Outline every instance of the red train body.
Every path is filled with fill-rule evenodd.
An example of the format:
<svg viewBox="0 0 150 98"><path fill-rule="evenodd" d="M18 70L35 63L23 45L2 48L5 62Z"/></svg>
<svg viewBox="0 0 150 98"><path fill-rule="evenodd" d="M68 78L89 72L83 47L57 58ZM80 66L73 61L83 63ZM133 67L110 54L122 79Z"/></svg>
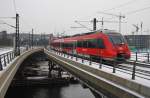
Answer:
<svg viewBox="0 0 150 98"><path fill-rule="evenodd" d="M130 57L130 51L128 47L127 43L123 36L119 33L117 33L113 31L107 30L103 30L105 31L100 31L87 33L79 35L76 35L64 38L59 38L54 40L50 43L52 48L56 49L63 52L71 53L81 55L95 57L112 60L113 59L120 58L129 59Z"/></svg>

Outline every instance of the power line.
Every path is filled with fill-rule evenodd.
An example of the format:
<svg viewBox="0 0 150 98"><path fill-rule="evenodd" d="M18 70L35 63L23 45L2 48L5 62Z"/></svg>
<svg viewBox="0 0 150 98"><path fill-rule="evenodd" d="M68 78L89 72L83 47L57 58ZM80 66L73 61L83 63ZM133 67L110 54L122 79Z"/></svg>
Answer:
<svg viewBox="0 0 150 98"><path fill-rule="evenodd" d="M22 23L26 26L29 30L33 28L33 27L28 21L23 18L21 18Z"/></svg>
<svg viewBox="0 0 150 98"><path fill-rule="evenodd" d="M130 1L129 1L125 3L119 5L115 7L105 10L103 11L108 11L112 10L126 6L135 2L136 1L138 0L132 0Z"/></svg>
<svg viewBox="0 0 150 98"><path fill-rule="evenodd" d="M120 15L113 14L111 13L99 12L98 13L102 14L100 13L104 14L114 16L119 18L119 32L121 32L121 26L122 20L121 22L122 18L126 18L125 17L123 14L122 16L120 12Z"/></svg>
<svg viewBox="0 0 150 98"><path fill-rule="evenodd" d="M15 19L17 17L0 17L0 19Z"/></svg>
<svg viewBox="0 0 150 98"><path fill-rule="evenodd" d="M125 13L128 15L132 14L143 11L144 10L150 9L150 5L149 7L147 7L140 9L132 11Z"/></svg>
<svg viewBox="0 0 150 98"><path fill-rule="evenodd" d="M76 23L83 27L84 28L85 28L90 31L93 31L91 29L84 25L79 22L84 22L82 21L75 21L75 23ZM86 22L88 21L83 21Z"/></svg>

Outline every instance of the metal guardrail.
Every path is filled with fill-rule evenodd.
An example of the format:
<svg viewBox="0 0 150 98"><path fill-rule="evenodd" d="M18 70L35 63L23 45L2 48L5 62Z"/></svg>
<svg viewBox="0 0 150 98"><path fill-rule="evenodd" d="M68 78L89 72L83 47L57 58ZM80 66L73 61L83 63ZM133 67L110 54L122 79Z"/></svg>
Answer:
<svg viewBox="0 0 150 98"><path fill-rule="evenodd" d="M13 50L2 54L0 54L0 70L1 72L4 68L5 67L15 58L15 52ZM21 54L22 53L30 49L31 48L22 47L20 50ZM33 48L35 47L30 47Z"/></svg>
<svg viewBox="0 0 150 98"><path fill-rule="evenodd" d="M5 67L15 58L14 51L11 51L0 55L0 71L2 71L4 67Z"/></svg>
<svg viewBox="0 0 150 98"><path fill-rule="evenodd" d="M82 63L86 62L89 62L89 65L93 65L91 64L94 63L98 64L100 69L103 67L105 67L112 69L112 73L116 73L116 71L121 71L119 72L125 73L131 75L131 79L134 80L135 80L136 77L138 77L148 80L150 80L150 71L145 70L137 68L137 67L150 68L150 67L148 63L144 63L137 61L134 60L130 60L122 62L114 60L115 61L111 62L111 64L107 66L107 65L104 66L102 60L103 59L101 59L97 61L93 61L91 58L79 56L80 55L75 55L67 53L62 53L61 51L57 50L53 50L56 54L61 55L61 56L73 59L73 57L77 58L74 60L78 61L78 59L82 59L81 60ZM130 66L131 67L122 66L119 64L129 64Z"/></svg>

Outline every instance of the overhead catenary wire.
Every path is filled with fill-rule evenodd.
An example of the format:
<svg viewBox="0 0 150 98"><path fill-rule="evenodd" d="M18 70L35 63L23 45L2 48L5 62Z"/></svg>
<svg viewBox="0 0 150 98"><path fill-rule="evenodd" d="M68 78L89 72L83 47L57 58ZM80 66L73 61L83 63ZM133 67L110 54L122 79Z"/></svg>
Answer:
<svg viewBox="0 0 150 98"><path fill-rule="evenodd" d="M113 10L119 8L124 7L133 3L136 3L134 2L138 0L132 0L130 1L129 1L125 3L118 5L115 7L113 7L109 9L104 10L104 11L108 11Z"/></svg>
<svg viewBox="0 0 150 98"><path fill-rule="evenodd" d="M126 6L131 4L135 2L136 1L138 0L132 0L130 1L129 1L125 3L112 8L104 10L103 12L104 12L112 10ZM144 10L150 9L150 5L149 7L147 7L135 10L131 11L130 11L126 13L124 13L128 15L132 14L143 11Z"/></svg>
<svg viewBox="0 0 150 98"><path fill-rule="evenodd" d="M84 28L85 28L90 31L93 31L91 29L82 24L78 21L75 21L75 23L76 23L83 27ZM84 22L85 22L85 21L84 20ZM86 22L87 22L87 21L86 20Z"/></svg>
<svg viewBox="0 0 150 98"><path fill-rule="evenodd" d="M12 28L16 28L16 26L12 25L10 24L12 23L8 23L8 20L7 22L3 21L5 19L6 20L12 19L10 20L14 19L12 20L16 19L16 16L6 16L7 17L4 16L2 17L0 17L0 24L4 25L8 25L7 26ZM17 14L16 4L15 0L13 0L11 1L12 7L12 8L14 11L15 15ZM2 20L1 21L1 19L2 19Z"/></svg>
<svg viewBox="0 0 150 98"><path fill-rule="evenodd" d="M128 15L134 14L142 11L150 9L150 5L149 7L147 7L139 9L132 11L125 13Z"/></svg>
<svg viewBox="0 0 150 98"><path fill-rule="evenodd" d="M25 25L30 28L29 29L28 31L33 28L29 23L26 23L28 22L21 17L21 20L24 24ZM16 15L18 13L16 4L16 0L13 0L13 4L15 13ZM21 13L20 10L19 12Z"/></svg>
<svg viewBox="0 0 150 98"><path fill-rule="evenodd" d="M13 0L13 5L15 14L17 14L17 11L16 4L15 0ZM17 17L13 16L15 17L0 17L2 19L11 19L11 18L15 19Z"/></svg>

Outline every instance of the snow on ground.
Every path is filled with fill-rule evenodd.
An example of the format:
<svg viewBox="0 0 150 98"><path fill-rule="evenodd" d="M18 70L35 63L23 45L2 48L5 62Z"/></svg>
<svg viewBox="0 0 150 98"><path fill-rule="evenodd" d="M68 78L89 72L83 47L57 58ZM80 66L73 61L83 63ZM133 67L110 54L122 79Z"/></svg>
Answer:
<svg viewBox="0 0 150 98"><path fill-rule="evenodd" d="M82 63L82 59L80 58L79 57L77 61L76 61L76 57L73 57L72 60L77 62L81 63L85 65L93 67L93 68L101 70L105 71L105 72L113 74L117 76L122 77L130 81L132 81L140 84L145 85L149 87L150 87L150 76L148 76L136 73L137 76L135 76L135 80L132 80L132 72L117 68L116 69L116 73L113 73L113 67L102 64L102 68L100 69L99 66L101 64L94 62L93 61L91 65L89 65L90 63L90 61L86 60L85 59L83 63ZM139 69L143 70L150 71L150 69L149 68L137 67ZM68 57L65 53L66 56L65 57L66 58L71 59L71 56L69 56L69 58ZM65 54L62 55L58 54L63 57L65 56L63 55ZM58 55L55 51L54 53ZM148 78L149 79L144 79L144 78Z"/></svg>
<svg viewBox="0 0 150 98"><path fill-rule="evenodd" d="M146 62L148 61L148 53L144 52L146 53L142 52L144 53L140 52L142 53L137 53L137 61ZM131 52L131 56L130 60L136 60L136 53L135 52ZM150 56L150 53L149 54ZM150 60L150 59L149 58L149 60Z"/></svg>
<svg viewBox="0 0 150 98"><path fill-rule="evenodd" d="M14 48L12 47L5 47L1 48L0 46L0 55L14 50ZM20 51L21 53L25 51L27 49L24 47L20 47Z"/></svg>
<svg viewBox="0 0 150 98"><path fill-rule="evenodd" d="M0 48L0 55L14 50L13 49L12 47L3 47L5 48Z"/></svg>

